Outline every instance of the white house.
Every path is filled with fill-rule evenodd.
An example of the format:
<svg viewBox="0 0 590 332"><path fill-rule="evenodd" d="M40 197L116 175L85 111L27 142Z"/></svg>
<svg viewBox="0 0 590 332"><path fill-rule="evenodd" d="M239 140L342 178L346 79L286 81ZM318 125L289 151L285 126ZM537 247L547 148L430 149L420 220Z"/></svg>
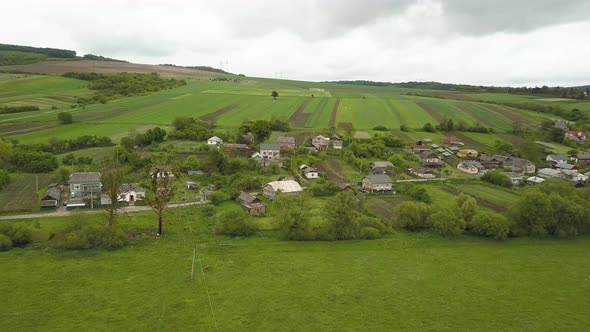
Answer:
<svg viewBox="0 0 590 332"><path fill-rule="evenodd" d="M328 149L330 142L330 138L326 137L322 135L318 135L312 139L312 145L318 150L324 150Z"/></svg>
<svg viewBox="0 0 590 332"><path fill-rule="evenodd" d="M302 187L296 181L292 180L285 180L283 181L276 181L270 182L263 187L263 196L267 198L272 200L279 192L283 194L292 195L297 194L303 191Z"/></svg>
<svg viewBox="0 0 590 332"><path fill-rule="evenodd" d="M465 172L469 174L478 174L483 173L485 172L485 168L480 162L471 160L467 160L462 162L457 165L457 169L461 171Z"/></svg>
<svg viewBox="0 0 590 332"><path fill-rule="evenodd" d="M340 136L336 135L332 135L330 138L330 143L334 149L342 149L343 147L343 141Z"/></svg>
<svg viewBox="0 0 590 332"><path fill-rule="evenodd" d="M567 155L563 154L551 154L546 157L546 161L557 164L558 163L566 163L568 162L570 158Z"/></svg>
<svg viewBox="0 0 590 332"><path fill-rule="evenodd" d="M260 144L260 153L263 157L265 159L272 160L276 160L280 159L280 152L281 148L280 144L276 143L264 143Z"/></svg>
<svg viewBox="0 0 590 332"><path fill-rule="evenodd" d="M140 185L136 183L130 184L124 184L121 188L121 192L118 198L118 202L124 202L131 203L137 201L142 201L145 197L145 193L146 193L145 189L140 186Z"/></svg>
<svg viewBox="0 0 590 332"><path fill-rule="evenodd" d="M316 168L311 167L304 164L299 167L301 172L306 178L311 179L315 179L319 177L319 174Z"/></svg>
<svg viewBox="0 0 590 332"><path fill-rule="evenodd" d="M393 182L391 178L386 174L371 174L362 179L362 190L366 192L390 192L393 188Z"/></svg>
<svg viewBox="0 0 590 332"><path fill-rule="evenodd" d="M264 158L262 154L258 152L256 152L250 157L253 159L257 162L259 163L263 163L264 162Z"/></svg>
<svg viewBox="0 0 590 332"><path fill-rule="evenodd" d="M215 135L207 140L207 144L210 146L214 146L218 147L222 145L223 144L223 140Z"/></svg>

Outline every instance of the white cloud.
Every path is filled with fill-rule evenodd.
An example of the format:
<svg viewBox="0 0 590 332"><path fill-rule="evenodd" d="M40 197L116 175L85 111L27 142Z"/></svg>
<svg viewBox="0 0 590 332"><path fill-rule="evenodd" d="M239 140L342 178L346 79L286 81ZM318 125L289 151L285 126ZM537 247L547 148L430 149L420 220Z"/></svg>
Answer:
<svg viewBox="0 0 590 332"><path fill-rule="evenodd" d="M252 1L144 1L134 0L72 1L60 0L50 1L22 0L18 2L7 1L0 4L0 42L73 49L83 53L92 53L144 63L167 63L220 66L218 62L228 60L230 71L255 76L274 77L275 72L282 72L285 78L309 80L364 79L389 81L430 80L459 83L505 85L563 85L586 84L590 71L586 57L590 52L590 43L585 42L590 25L590 1L571 1L563 4L548 0L474 2L465 0L365 0L361 2L352 0ZM21 24L24 17L28 24Z"/></svg>

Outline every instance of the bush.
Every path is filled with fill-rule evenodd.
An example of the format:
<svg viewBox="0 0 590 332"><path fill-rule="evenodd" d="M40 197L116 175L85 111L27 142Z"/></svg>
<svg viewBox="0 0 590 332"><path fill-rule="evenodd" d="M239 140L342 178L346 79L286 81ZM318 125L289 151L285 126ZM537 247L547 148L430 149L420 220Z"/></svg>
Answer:
<svg viewBox="0 0 590 332"><path fill-rule="evenodd" d="M51 236L49 244L52 248L60 249L73 250L98 249L115 250L123 247L128 243L128 239L125 233L121 230L117 228L105 227L94 225L76 223L66 229L62 232Z"/></svg>
<svg viewBox="0 0 590 332"><path fill-rule="evenodd" d="M465 226L465 220L459 217L452 209L448 208L444 208L429 216L432 225L434 230L444 237L451 236L457 236L463 233Z"/></svg>
<svg viewBox="0 0 590 332"><path fill-rule="evenodd" d="M12 247L13 244L10 238L7 236L3 234L0 234L0 251L9 251Z"/></svg>
<svg viewBox="0 0 590 332"><path fill-rule="evenodd" d="M212 204L214 205L218 205L225 201L229 199L229 195L228 195L223 192L219 191L215 191L209 195L209 199Z"/></svg>
<svg viewBox="0 0 590 332"><path fill-rule="evenodd" d="M485 173L481 178L483 180L490 183L504 187L509 188L511 188L513 185L510 178L502 173L502 171L496 170L492 171L490 171Z"/></svg>
<svg viewBox="0 0 590 332"><path fill-rule="evenodd" d="M380 125L375 127L374 126L373 130L378 131L388 131L387 127Z"/></svg>
<svg viewBox="0 0 590 332"><path fill-rule="evenodd" d="M398 206L397 211L397 216L401 226L405 229L412 231L421 231L430 229L432 225L428 217L430 210L429 206L425 203L409 202L404 202Z"/></svg>
<svg viewBox="0 0 590 332"><path fill-rule="evenodd" d="M494 239L501 240L506 239L509 233L511 222L504 216L498 213L491 212L485 211L479 211L474 217L471 223L471 232L476 235L488 237L493 237Z"/></svg>
<svg viewBox="0 0 590 332"><path fill-rule="evenodd" d="M362 227L360 231L360 238L364 239L371 240L375 239L380 238L381 235L378 229L371 227Z"/></svg>
<svg viewBox="0 0 590 332"><path fill-rule="evenodd" d="M243 211L239 208L235 208L230 210L224 211L219 214L216 221L216 233L234 237L243 236L241 237L249 236L253 235L256 230L256 226L252 219Z"/></svg>
<svg viewBox="0 0 590 332"><path fill-rule="evenodd" d="M58 113L57 117L60 122L64 124L69 124L73 122L73 117L71 113L65 112L62 112Z"/></svg>
<svg viewBox="0 0 590 332"><path fill-rule="evenodd" d="M410 184L407 184L401 188L402 193L406 195L416 201L421 202L427 203L431 203L432 200L426 189L422 187L418 187L414 185Z"/></svg>
<svg viewBox="0 0 590 332"><path fill-rule="evenodd" d="M0 169L0 190L4 188L10 181L9 173L6 171L2 169Z"/></svg>
<svg viewBox="0 0 590 332"><path fill-rule="evenodd" d="M30 243L32 239L32 235L31 231L25 224L21 223L9 224L11 223L4 223L0 225L0 233L10 238L13 246L18 247L23 247Z"/></svg>
<svg viewBox="0 0 590 332"><path fill-rule="evenodd" d="M405 132L409 132L409 128L405 125L400 125L400 131Z"/></svg>
<svg viewBox="0 0 590 332"><path fill-rule="evenodd" d="M430 123L426 123L423 127L423 130L426 132L434 133L436 132L436 128L431 124Z"/></svg>
<svg viewBox="0 0 590 332"><path fill-rule="evenodd" d="M215 215L216 211L215 207L214 207L210 205L205 205L201 207L201 213L206 217L212 217Z"/></svg>

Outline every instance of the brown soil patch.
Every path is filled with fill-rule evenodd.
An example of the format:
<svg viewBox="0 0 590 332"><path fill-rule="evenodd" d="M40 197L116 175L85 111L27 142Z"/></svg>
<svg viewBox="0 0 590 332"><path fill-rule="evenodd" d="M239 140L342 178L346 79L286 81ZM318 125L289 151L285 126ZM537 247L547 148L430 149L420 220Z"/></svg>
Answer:
<svg viewBox="0 0 590 332"><path fill-rule="evenodd" d="M340 122L342 123L338 123L338 128L342 129L348 132L350 132L354 130L353 124L349 122Z"/></svg>
<svg viewBox="0 0 590 332"><path fill-rule="evenodd" d="M444 121L444 116L440 113L435 111L432 106L426 103L422 102L415 102L418 106L425 110L426 112L430 114L432 118L434 118L437 122L441 122Z"/></svg>
<svg viewBox="0 0 590 332"><path fill-rule="evenodd" d="M329 125L329 127L334 127L336 122L337 111L339 106L340 100L340 98L339 97L336 101L331 114Z"/></svg>
<svg viewBox="0 0 590 332"><path fill-rule="evenodd" d="M329 180L341 184L349 183L349 179L345 177L345 173L342 167L337 159L327 159L316 164L316 166L321 172L325 174L325 177Z"/></svg>
<svg viewBox="0 0 590 332"><path fill-rule="evenodd" d="M518 114L520 110L505 106L501 106L490 104L477 104L482 108L498 113L512 121L519 122L523 124L527 124L529 120L525 115Z"/></svg>
<svg viewBox="0 0 590 332"><path fill-rule="evenodd" d="M0 125L0 134L8 136L24 134L56 127L58 126L57 124L45 123L41 122L37 123L32 123L8 123Z"/></svg>
<svg viewBox="0 0 590 332"><path fill-rule="evenodd" d="M233 110L240 106L238 105L240 104L233 104L226 106L212 113L207 114L199 118L205 122L209 123L210 125L214 123L216 119L224 114Z"/></svg>
<svg viewBox="0 0 590 332"><path fill-rule="evenodd" d="M304 101L292 115L289 119L288 122L294 126L297 127L304 127L312 113L306 113L305 110L308 105L311 101L311 98L309 98Z"/></svg>

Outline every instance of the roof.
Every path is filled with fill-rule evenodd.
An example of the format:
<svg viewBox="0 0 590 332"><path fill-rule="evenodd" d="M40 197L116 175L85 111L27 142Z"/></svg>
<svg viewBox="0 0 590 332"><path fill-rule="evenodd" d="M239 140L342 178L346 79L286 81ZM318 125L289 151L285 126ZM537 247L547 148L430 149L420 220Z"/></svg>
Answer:
<svg viewBox="0 0 590 332"><path fill-rule="evenodd" d="M250 194L245 192L240 192L242 193L238 196L238 200L246 204L251 203L257 200L258 199L254 196Z"/></svg>
<svg viewBox="0 0 590 332"><path fill-rule="evenodd" d="M423 141L424 142L428 143L433 141L431 140L433 139L428 138L424 138Z"/></svg>
<svg viewBox="0 0 590 332"><path fill-rule="evenodd" d="M446 157L448 157L452 155L451 153L447 152L443 152L442 154Z"/></svg>
<svg viewBox="0 0 590 332"><path fill-rule="evenodd" d="M424 151L420 153L420 159L424 159L429 158L432 156L435 156L433 157L438 158L438 156L437 156L433 153L429 151Z"/></svg>
<svg viewBox="0 0 590 332"><path fill-rule="evenodd" d="M277 143L289 143L294 144L295 142L295 138L293 137L279 136L281 137L277 137L275 141Z"/></svg>
<svg viewBox="0 0 590 332"><path fill-rule="evenodd" d="M465 168L475 167L479 169L485 169L485 168L480 162L473 160L467 160L465 161L464 161L460 164L463 164Z"/></svg>
<svg viewBox="0 0 590 332"><path fill-rule="evenodd" d="M209 137L208 141L210 140L222 142L223 140L220 138L216 136L214 136L210 138Z"/></svg>
<svg viewBox="0 0 590 332"><path fill-rule="evenodd" d="M386 174L372 174L368 175L362 180L367 179L372 183L375 184L386 184L391 183L393 182L391 178Z"/></svg>
<svg viewBox="0 0 590 332"><path fill-rule="evenodd" d="M438 148L435 150L441 153L444 153L445 151L446 150L442 148Z"/></svg>
<svg viewBox="0 0 590 332"><path fill-rule="evenodd" d="M260 150L280 150L281 148L281 146L277 143L263 143L261 144L260 145Z"/></svg>
<svg viewBox="0 0 590 332"><path fill-rule="evenodd" d="M393 167L393 165L391 162L387 161L375 161L371 163L373 169L374 168L382 168Z"/></svg>
<svg viewBox="0 0 590 332"><path fill-rule="evenodd" d="M48 199L59 200L61 196L61 191L59 187L53 186L54 187L49 187L43 198L43 200L45 200L47 196Z"/></svg>
<svg viewBox="0 0 590 332"><path fill-rule="evenodd" d="M100 182L101 180L101 173L97 172L78 172L70 175L68 183L72 184L73 183L83 183Z"/></svg>
<svg viewBox="0 0 590 332"><path fill-rule="evenodd" d="M585 160L590 159L590 153L580 153L575 156L579 159Z"/></svg>
<svg viewBox="0 0 590 332"><path fill-rule="evenodd" d="M319 136L314 137L314 139L320 139L329 141L330 140L329 138L322 135L317 135Z"/></svg>
<svg viewBox="0 0 590 332"><path fill-rule="evenodd" d="M265 186L270 186L275 191L280 191L286 193L299 192L303 191L302 187L296 181L292 180L284 180L282 181L276 181L270 182Z"/></svg>
<svg viewBox="0 0 590 332"><path fill-rule="evenodd" d="M556 177L560 176L562 173L562 171L560 170L552 169L548 168L544 168L539 170L538 169L538 174L543 176Z"/></svg>
<svg viewBox="0 0 590 332"><path fill-rule="evenodd" d="M456 146L451 146L449 149L452 151L459 151L459 148Z"/></svg>
<svg viewBox="0 0 590 332"><path fill-rule="evenodd" d="M563 154L551 154L547 156L547 159L558 160L567 160L570 158L567 155Z"/></svg>
<svg viewBox="0 0 590 332"><path fill-rule="evenodd" d="M310 173L315 172L317 173L317 169L312 167L311 167L308 166L303 169L303 173L306 174Z"/></svg>
<svg viewBox="0 0 590 332"><path fill-rule="evenodd" d="M431 147L436 149L440 147L438 144L432 144Z"/></svg>
<svg viewBox="0 0 590 332"><path fill-rule="evenodd" d="M545 179L538 177L535 176L527 178L527 181L535 183L541 183L545 181Z"/></svg>
<svg viewBox="0 0 590 332"><path fill-rule="evenodd" d="M430 147L429 147L425 145L415 145L413 148L413 150L430 150Z"/></svg>
<svg viewBox="0 0 590 332"><path fill-rule="evenodd" d="M251 157L252 158L259 158L263 159L264 157L259 152L255 152Z"/></svg>
<svg viewBox="0 0 590 332"><path fill-rule="evenodd" d="M136 183L130 183L126 184L123 184L121 187L121 192L123 192L123 193L132 191L139 192L145 192L145 190L140 184Z"/></svg>
<svg viewBox="0 0 590 332"><path fill-rule="evenodd" d="M554 127L556 128L568 130L569 128L567 124L565 122L561 121L557 121L555 122L554 123Z"/></svg>
<svg viewBox="0 0 590 332"><path fill-rule="evenodd" d="M559 163L556 164L555 167L562 169L570 170L576 167L574 166L576 165L571 165L573 164L559 162Z"/></svg>

